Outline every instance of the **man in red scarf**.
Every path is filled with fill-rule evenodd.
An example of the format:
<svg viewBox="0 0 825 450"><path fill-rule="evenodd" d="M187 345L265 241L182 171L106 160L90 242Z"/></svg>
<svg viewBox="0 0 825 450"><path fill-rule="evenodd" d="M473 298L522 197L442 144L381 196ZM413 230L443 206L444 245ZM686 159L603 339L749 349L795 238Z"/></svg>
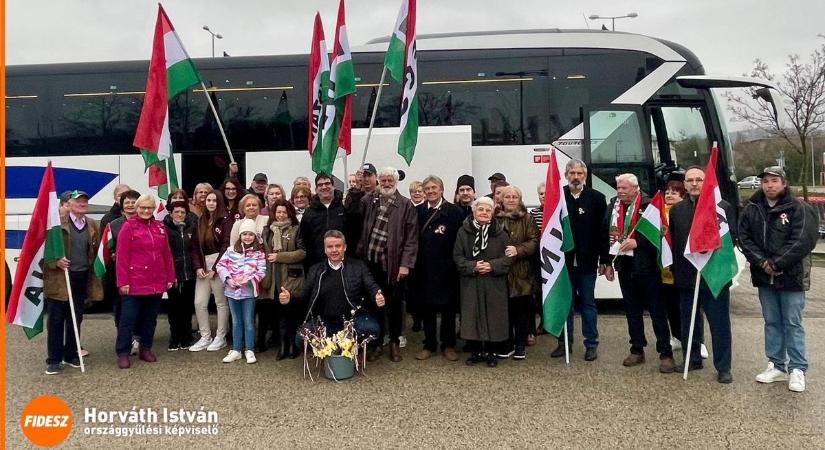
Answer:
<svg viewBox="0 0 825 450"><path fill-rule="evenodd" d="M640 191L637 176L627 173L616 177L617 187L617 197L611 200L608 210L607 224L611 245L610 253L614 255L613 265L617 271L627 320L631 346L630 353L623 361L623 365L629 367L645 363L644 348L647 344L644 329L643 315L645 307L649 311L657 341L656 349L660 356L659 372L670 373L674 371L674 363L670 341L670 332L664 308L660 301L659 294L661 272L658 263L657 249L646 239L638 239L634 227L650 200ZM612 278L612 269L607 268L608 278Z"/></svg>

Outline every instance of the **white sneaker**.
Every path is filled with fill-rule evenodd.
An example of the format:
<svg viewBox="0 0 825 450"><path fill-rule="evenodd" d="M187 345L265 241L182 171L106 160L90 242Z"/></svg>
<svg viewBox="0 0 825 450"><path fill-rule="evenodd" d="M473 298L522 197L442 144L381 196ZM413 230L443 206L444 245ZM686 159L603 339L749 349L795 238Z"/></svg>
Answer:
<svg viewBox="0 0 825 450"><path fill-rule="evenodd" d="M212 352L217 351L223 348L227 345L225 337L215 337L206 349L208 352Z"/></svg>
<svg viewBox="0 0 825 450"><path fill-rule="evenodd" d="M672 348L673 351L681 350L682 348L681 342L677 339L675 337L671 337L670 340L670 344Z"/></svg>
<svg viewBox="0 0 825 450"><path fill-rule="evenodd" d="M705 344L701 344L700 349L700 354L702 359L708 359L709 355L707 347L706 348Z"/></svg>
<svg viewBox="0 0 825 450"><path fill-rule="evenodd" d="M131 348L130 355L135 356L139 354L139 342L137 339L133 339Z"/></svg>
<svg viewBox="0 0 825 450"><path fill-rule="evenodd" d="M223 363L229 363L240 360L242 357L241 353L239 351L231 350L230 350L226 357L223 358Z"/></svg>
<svg viewBox="0 0 825 450"><path fill-rule="evenodd" d="M212 338L207 336L208 337L201 337L196 343L189 347L189 351L193 352L197 352L205 350L212 342Z"/></svg>
<svg viewBox="0 0 825 450"><path fill-rule="evenodd" d="M405 337L403 336L399 336L399 347L402 348L406 347L407 341Z"/></svg>
<svg viewBox="0 0 825 450"><path fill-rule="evenodd" d="M254 352L250 350L246 350L244 354L246 359L246 363L249 364L253 364L257 362ZM240 354L238 354L238 359L240 359Z"/></svg>
<svg viewBox="0 0 825 450"><path fill-rule="evenodd" d="M788 387L790 391L797 392L803 392L805 389L805 377L804 373L799 369L793 369L790 374L789 382Z"/></svg>
<svg viewBox="0 0 825 450"><path fill-rule="evenodd" d="M756 376L756 381L762 383L772 383L778 381L784 381L788 380L788 376L786 372L775 368L774 364L770 361L766 370ZM804 378L803 380L803 390L804 388Z"/></svg>

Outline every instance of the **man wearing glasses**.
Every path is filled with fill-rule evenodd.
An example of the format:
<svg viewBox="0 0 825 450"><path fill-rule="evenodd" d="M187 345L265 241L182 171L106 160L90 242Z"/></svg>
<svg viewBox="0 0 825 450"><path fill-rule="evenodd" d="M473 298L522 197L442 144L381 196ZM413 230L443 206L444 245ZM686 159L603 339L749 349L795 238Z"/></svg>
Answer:
<svg viewBox="0 0 825 450"><path fill-rule="evenodd" d="M335 189L331 175L320 172L315 178L316 195L312 199L304 212L300 225L301 236L306 246L307 256L305 262L306 266L310 267L316 263L325 260L324 237L327 231L334 230L345 232L346 218L343 201L343 193Z"/></svg>

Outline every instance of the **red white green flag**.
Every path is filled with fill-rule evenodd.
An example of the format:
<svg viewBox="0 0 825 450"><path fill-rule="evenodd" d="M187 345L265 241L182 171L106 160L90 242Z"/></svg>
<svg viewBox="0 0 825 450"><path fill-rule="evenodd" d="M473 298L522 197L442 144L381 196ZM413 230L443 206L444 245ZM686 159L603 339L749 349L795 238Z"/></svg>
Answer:
<svg viewBox="0 0 825 450"><path fill-rule="evenodd" d="M101 234L101 239L97 254L93 264L93 269L95 274L98 278L103 279L105 275L108 265L111 259L111 255L115 250L115 242L111 231L110 224L107 224Z"/></svg>
<svg viewBox="0 0 825 450"><path fill-rule="evenodd" d="M543 211L543 221L540 245L540 263L542 288L544 328L551 334L557 337L561 335L572 305L573 291L565 260L565 253L575 248L563 189L557 164L555 148L553 148L546 178L546 193Z"/></svg>
<svg viewBox="0 0 825 450"><path fill-rule="evenodd" d="M59 210L59 201L56 191L52 166L50 161L45 171L34 208L28 230L25 236L11 292L6 318L8 323L22 326L29 340L43 331L44 300L43 293L43 270L44 264L57 261L65 255Z"/></svg>
<svg viewBox="0 0 825 450"><path fill-rule="evenodd" d="M133 145L139 148L149 175L149 187L157 187L160 198L166 198L170 191L178 188L178 183L169 128L169 103L177 95L194 85L200 83L200 77L163 8L159 5L154 37L152 55L149 66L144 99Z"/></svg>
<svg viewBox="0 0 825 450"><path fill-rule="evenodd" d="M705 170L704 181L694 213L686 247L684 251L685 258L693 264L700 273L713 295L717 297L726 284L730 282L738 272L738 268L734 252L734 248L727 217L725 212L721 205L721 193L718 185L716 171L716 164L718 156L718 149L714 143L709 161Z"/></svg>
<svg viewBox="0 0 825 450"><path fill-rule="evenodd" d="M673 262L673 256L671 248L671 239L665 216L664 199L661 192L657 192L639 219L636 227L636 231L643 236L657 248L660 269L670 266Z"/></svg>
<svg viewBox="0 0 825 450"><path fill-rule="evenodd" d="M409 166L413 158L417 142L418 126L418 104L417 87L418 83L416 45L416 0L402 0L401 8L393 31L385 58L385 65L394 80L403 83L401 102L400 133L398 145L398 154L402 156Z"/></svg>
<svg viewBox="0 0 825 450"><path fill-rule="evenodd" d="M316 12L310 54L310 60L308 70L308 111L309 124L308 129L308 148L312 162L312 170L316 173L322 172L322 131L324 127L324 106L328 99L330 70L327 49L320 14Z"/></svg>
<svg viewBox="0 0 825 450"><path fill-rule="evenodd" d="M322 150L321 161L318 167L322 172L331 173L335 158L351 155L351 94L356 92L354 68L352 61L345 20L345 7L344 0L340 0L337 19L335 39L330 67L328 94L328 99L325 110L322 138Z"/></svg>

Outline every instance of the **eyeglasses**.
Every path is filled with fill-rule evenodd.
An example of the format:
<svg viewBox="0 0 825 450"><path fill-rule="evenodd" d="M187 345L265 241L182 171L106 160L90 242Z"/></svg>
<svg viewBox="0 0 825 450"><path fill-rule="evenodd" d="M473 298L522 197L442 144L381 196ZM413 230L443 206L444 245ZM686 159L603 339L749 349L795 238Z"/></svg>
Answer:
<svg viewBox="0 0 825 450"><path fill-rule="evenodd" d="M328 186L332 185L332 182L328 181L324 182L320 182L316 183L316 186L319 187L324 186Z"/></svg>
<svg viewBox="0 0 825 450"><path fill-rule="evenodd" d="M703 182L703 178L691 178L689 179L685 179L685 183L688 184L697 184Z"/></svg>

